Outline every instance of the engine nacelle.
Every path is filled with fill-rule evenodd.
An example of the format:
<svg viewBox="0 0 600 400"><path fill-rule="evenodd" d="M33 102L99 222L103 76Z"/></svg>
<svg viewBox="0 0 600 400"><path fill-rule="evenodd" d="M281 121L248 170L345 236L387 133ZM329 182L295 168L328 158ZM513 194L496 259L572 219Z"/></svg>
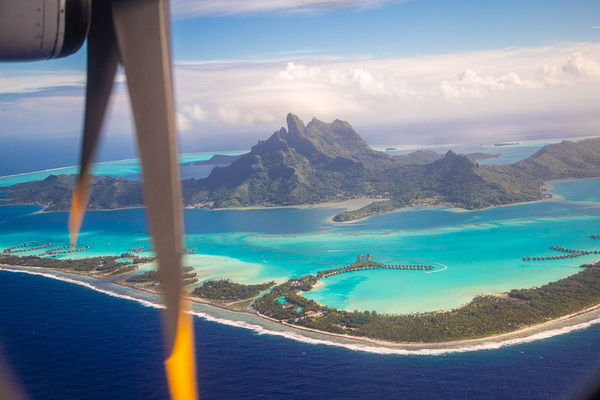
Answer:
<svg viewBox="0 0 600 400"><path fill-rule="evenodd" d="M72 54L81 47L87 36L89 28L91 15L91 0L0 0L0 61L21 61L38 60L62 57Z"/></svg>

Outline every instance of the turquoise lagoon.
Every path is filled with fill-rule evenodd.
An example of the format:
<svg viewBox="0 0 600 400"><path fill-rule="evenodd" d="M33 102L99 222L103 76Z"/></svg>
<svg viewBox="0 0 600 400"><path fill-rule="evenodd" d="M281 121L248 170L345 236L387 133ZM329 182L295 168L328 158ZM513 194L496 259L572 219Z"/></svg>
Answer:
<svg viewBox="0 0 600 400"><path fill-rule="evenodd" d="M352 263L358 254L371 253L376 261L393 264L430 264L436 266L435 271L359 271L325 279L322 286L304 295L321 303L339 308L398 313L451 309L467 302L478 294L497 294L516 288L537 286L576 273L582 263L594 261L597 256L542 262L524 262L521 257L555 255L550 245L586 250L600 250L600 240L590 239L591 234L600 234L600 179L551 182L547 188L556 195L550 200L472 211L445 208L414 207L352 223L338 224L331 222L331 217L343 209L333 206L321 207L238 210L185 209L186 246L198 249L196 254L186 256L185 264L194 267L202 280L228 278L245 283L256 283L274 279L280 281ZM87 212L78 245L92 248L72 256L117 255L139 246L151 247L143 209ZM0 206L0 249L26 242L35 245L50 242L55 247L68 243L67 212L43 212L38 206ZM477 145L451 146L458 151L465 153L478 151L500 153L502 157L484 162L511 163L530 155L549 142L538 141L509 146ZM139 160L119 160L94 165L94 174L134 178L140 175ZM0 186L41 179L53 173L77 173L76 166L0 178ZM181 155L180 163L207 160L215 154L239 154L243 152L213 152ZM182 166L183 177L207 176L212 166ZM398 149L399 153L415 149ZM430 148L442 152L448 149Z"/></svg>
<svg viewBox="0 0 600 400"><path fill-rule="evenodd" d="M127 159L123 160L111 161L94 164L92 168L92 174L102 176L119 177L129 179L139 179L141 171L141 165L139 159ZM64 167L24 173L0 177L0 187L13 185L19 183L46 179L49 175L70 174L75 174L79 173L79 166ZM236 155L243 154L245 151L224 151L220 152L212 152L192 153L180 154L180 164L191 163L197 161L206 161L216 154L225 155ZM209 165L201 166L182 165L181 170L183 178L199 178L208 176L213 167Z"/></svg>
<svg viewBox="0 0 600 400"><path fill-rule="evenodd" d="M186 256L185 263L196 268L201 279L229 278L248 284L274 279L278 281L352 263L358 254L371 253L376 261L386 263L431 264L437 267L434 271L363 271L345 274L323 280L323 286L304 295L321 303L340 308L398 313L427 311L454 308L481 294L497 294L516 288L537 286L576 273L582 263L594 261L598 256L586 256L573 259L525 263L521 257L556 255L548 246L555 245L577 249L600 250L600 240L591 239L590 234L600 234L599 179L563 182L554 186L560 198L524 204L470 211L442 208L414 207L352 223L334 224L330 218L341 210L335 206L249 210L217 210L195 209L185 211L187 246L197 248L197 254ZM91 245L90 250L79 253L75 257L112 254L116 255L138 246L150 247L143 209L87 212L80 241L80 246ZM50 242L57 246L67 243L67 212L42 212L37 206L0 206L0 249L25 242L35 244ZM582 188L587 188L588 194L581 194Z"/></svg>

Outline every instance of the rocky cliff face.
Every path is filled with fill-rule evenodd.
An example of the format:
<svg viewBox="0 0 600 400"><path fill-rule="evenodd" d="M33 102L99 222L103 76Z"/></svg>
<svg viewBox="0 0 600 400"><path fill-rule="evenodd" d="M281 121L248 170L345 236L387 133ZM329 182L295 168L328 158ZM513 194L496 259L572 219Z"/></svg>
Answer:
<svg viewBox="0 0 600 400"><path fill-rule="evenodd" d="M495 182L486 180L485 170L469 157L450 151L444 156L422 152L403 156L394 156L373 150L347 122L336 120L328 124L313 118L307 126L296 115L288 114L287 119L287 128L282 128L266 140L261 141L248 152L226 168L216 168L207 179L186 182L183 189L190 204L208 202L220 207L256 205L285 205L320 202L366 196L381 196L399 200L405 203L427 199L472 208L495 204L504 204L510 199L519 199L519 193L511 193Z"/></svg>
<svg viewBox="0 0 600 400"><path fill-rule="evenodd" d="M282 128L266 140L260 141L250 151L225 168L216 168L207 179L190 182L185 185L185 194L197 202L212 201L217 206L230 206L264 204L297 204L309 202L317 202L359 195L366 191L357 187L357 179L368 187L369 183L364 181L376 172L394 164L394 157L373 150L354 130L347 122L337 120L331 123L327 123L314 119L306 126L296 115L290 114L287 117L287 129Z"/></svg>
<svg viewBox="0 0 600 400"><path fill-rule="evenodd" d="M565 142L545 147L527 159L511 165L497 165L481 166L470 157L450 151L445 155L423 151L401 156L394 156L373 150L347 122L336 120L328 124L313 118L306 126L296 115L288 114L287 129L283 127L266 140L258 142L249 153L237 157L229 166L215 167L208 178L183 181L184 203L189 206L198 204L219 207L262 205L289 205L339 200L364 196L375 196L391 198L390 208L423 202L429 204L449 204L470 209L543 198L541 188L545 180L600 176L600 139L589 139L578 142ZM3 188L10 203L43 204L54 210L65 210L69 208L75 176L52 176L42 181L25 183ZM96 179L89 208L101 209L141 206L143 202L140 183L117 178L100 177Z"/></svg>

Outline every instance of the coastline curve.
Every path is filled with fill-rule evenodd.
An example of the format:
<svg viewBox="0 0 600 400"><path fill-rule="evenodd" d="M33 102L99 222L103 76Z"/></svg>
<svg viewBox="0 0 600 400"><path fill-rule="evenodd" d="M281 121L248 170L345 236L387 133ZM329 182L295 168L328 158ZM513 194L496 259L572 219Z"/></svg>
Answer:
<svg viewBox="0 0 600 400"><path fill-rule="evenodd" d="M280 323L259 315L225 310L211 305L194 302L192 314L209 321L250 330L259 335L273 335L310 344L341 347L349 350L380 354L397 355L420 355L437 356L446 354L498 349L502 347L540 340L587 328L600 323L600 304L563 317L516 331L483 338L435 343L396 343L329 333ZM158 295L133 289L108 282L88 281L81 276L53 271L18 268L1 264L0 271L35 275L79 285L110 296L137 302L146 307L162 309Z"/></svg>

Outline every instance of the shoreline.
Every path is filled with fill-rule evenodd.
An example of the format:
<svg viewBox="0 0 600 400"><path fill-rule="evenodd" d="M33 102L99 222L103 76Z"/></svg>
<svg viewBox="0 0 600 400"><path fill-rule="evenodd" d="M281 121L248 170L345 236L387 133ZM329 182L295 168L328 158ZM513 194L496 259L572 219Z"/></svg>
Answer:
<svg viewBox="0 0 600 400"><path fill-rule="evenodd" d="M306 203L294 205L288 205L284 206L280 205L266 206L249 206L217 208L199 207L184 207L188 209L206 208L214 211L233 210L253 210L276 209L291 209L326 208L340 208L349 211L356 210L374 202L387 200L387 199L363 197L337 201L330 201L318 203Z"/></svg>
<svg viewBox="0 0 600 400"><path fill-rule="evenodd" d="M561 179L551 180L544 183L543 190L544 190L552 194L552 198L559 200L564 200L563 196L557 193L552 192L556 187L556 185L566 182L574 182L592 180L600 180L600 177L594 177L590 178L579 178L565 179Z"/></svg>
<svg viewBox="0 0 600 400"><path fill-rule="evenodd" d="M238 211L251 210L289 209L327 208L339 208L349 212L363 207L374 202L387 200L387 199L363 197L359 198L336 201L331 201L319 203L307 203L283 206L279 205L267 206L249 206L217 208L188 206L184 206L184 210L194 210L201 209L215 211L221 211L234 210ZM7 206L37 206L42 208L37 212L50 213L69 212L69 210L49 210L47 205L36 203L13 203L9 204L3 204ZM86 212L106 212L123 210L142 209L147 207L144 205L105 209L101 208L88 208Z"/></svg>
<svg viewBox="0 0 600 400"><path fill-rule="evenodd" d="M579 178L551 180L544 183L542 190L552 196L529 201L525 201L496 205L492 205L485 207L471 210L445 203L433 204L428 203L424 204L416 204L400 207L386 212L378 213L355 219L337 222L332 219L338 214L327 217L326 222L332 224L348 224L363 221L375 216L410 210L417 208L444 209L450 212L463 213L515 206L547 201L562 201L563 199L561 195L551 192L556 184L563 182L582 181L596 179L600 179L600 177L592 177L588 178ZM237 210L235 211L252 210L292 209L327 208L337 208L342 209L346 212L351 211L355 211L376 202L382 202L390 199L382 198L359 197L361 198L334 201L330 201L319 203L305 203L293 205L275 205L228 207L220 207L216 208L206 207L184 206L184 210L202 209L216 211ZM21 205L41 207L40 213L69 212L69 210L48 210L48 205L36 203L19 203L1 204L0 202L0 206L16 206ZM140 205L105 209L87 209L88 212L105 212L138 209L144 209L146 205Z"/></svg>
<svg viewBox="0 0 600 400"><path fill-rule="evenodd" d="M0 179L22 176L55 171L70 168L78 168L81 166L77 165L73 165L57 167L46 169L24 172L17 173L6 175L0 176ZM198 152L182 153L178 154L181 156L203 154L224 155L229 155L225 153L240 153L240 155L245 154L251 150L223 150L221 151ZM132 157L134 158L129 158L106 161L100 161L92 163L92 167L95 165L99 165L122 162L132 161L136 161L140 162L140 157ZM179 164L183 164L181 160ZM204 161L203 159L198 161Z"/></svg>
<svg viewBox="0 0 600 400"><path fill-rule="evenodd" d="M542 187L542 193L547 193L551 196L541 198L536 200L522 201L511 203L495 205L491 205L486 207L474 209L467 209L442 202L438 204L416 204L400 207L389 211L377 213L363 217L339 222L333 220L334 216L328 219L328 222L338 224L348 224L362 221L375 216L410 210L410 209L419 208L444 209L450 212L463 213L508 207L547 201L562 201L564 200L562 196L552 191L557 183L567 182L582 181L600 179L600 177L591 177L587 178L580 178L562 179L546 181ZM356 211L348 209L345 211ZM387 199L378 199L382 201Z"/></svg>
<svg viewBox="0 0 600 400"><path fill-rule="evenodd" d="M188 296L193 304L193 314L211 321L252 330L261 334L277 335L307 343L321 344L344 347L353 350L384 354L407 354L439 355L450 353L491 349L543 339L600 324L600 304L542 323L521 328L515 331L493 335L481 338L459 340L443 342L393 342L363 337L331 333L298 326L279 321L256 312L241 311ZM164 308L160 303L159 294L152 291L101 279L43 268L10 266L1 264L0 271L36 275L80 285L108 295L136 301L148 307Z"/></svg>

